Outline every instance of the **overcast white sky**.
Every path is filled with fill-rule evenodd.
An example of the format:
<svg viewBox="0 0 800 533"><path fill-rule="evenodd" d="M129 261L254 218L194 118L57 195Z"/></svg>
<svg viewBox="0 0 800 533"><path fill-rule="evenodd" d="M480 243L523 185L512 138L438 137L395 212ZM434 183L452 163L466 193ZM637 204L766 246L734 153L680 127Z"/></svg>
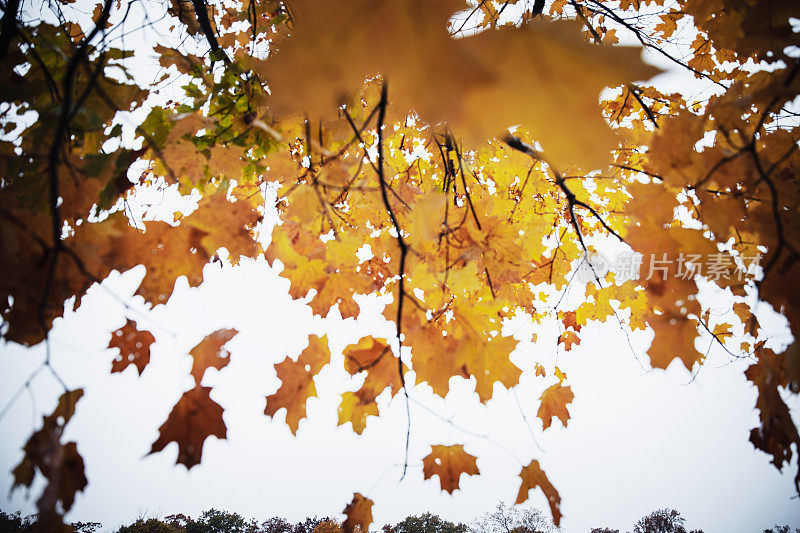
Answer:
<svg viewBox="0 0 800 533"><path fill-rule="evenodd" d="M707 532L759 531L778 522L800 527L800 510L789 473L781 476L746 439L756 423L755 390L743 378L744 365L714 351L695 380L677 364L666 372L642 370L615 324L586 327L581 345L570 352L555 354L555 331L540 332L537 344L521 344L512 361L529 370L535 361L544 361L549 371L557 359L576 395L567 431L557 422L544 433L536 413L540 391L554 380L525 376L517 394L542 450L532 440L512 396L499 387L488 407L479 406L468 382L454 378L454 391L446 402L432 396L426 385L412 389L412 398L474 433L491 435L491 441L464 433L412 403L411 471L399 485L406 419L401 401L381 401L384 417L370 418L363 436L357 438L348 426L335 428L338 397L343 388L356 389L359 381L348 381L341 367L341 348L358 337L358 331L390 335L392 327L379 319L321 320L287 295L288 284L262 261L246 261L238 268L207 266L205 284L190 290L182 280L169 304L152 310L140 322L157 336L150 364L140 379L132 367L122 374L108 374L115 351L105 350L110 332L124 323L122 305L103 288L94 287L79 310L56 322L52 335L55 367L70 386L87 388L65 438L76 440L85 460L90 485L78 498L69 519L100 521L109 529L142 515L193 514L214 506L261 519L277 514L297 521L308 515L338 515L356 490L375 499L375 525L396 521L409 514L430 511L461 522L517 496L519 465L537 457L562 495L565 532L583 532L596 525L627 529L641 516L663 506L679 509L691 527ZM189 471L173 464L177 454L175 443L159 454L145 457L159 427L181 393L192 386L188 350L208 332L231 325L241 332L230 344L231 364L221 371L210 370L203 383L214 386L213 398L225 408L228 440L207 439L202 464ZM270 420L263 415L265 397L279 386L271 365L303 349L308 331L328 333L335 362L317 381L320 398L309 401L309 421L302 422L297 438L291 436L281 418ZM18 462L26 438L53 406L59 389L44 373L34 381L34 395L24 395L0 423L0 487L11 487L10 469ZM481 476L462 477L461 490L451 496L438 490L438 480L423 481L419 459L429 452L429 443L463 443L478 459ZM43 357L42 348L0 347L0 401L6 401ZM103 284L120 297L131 296L143 272L140 268ZM33 500L19 490L1 503L4 510L34 511ZM639 354L649 344L649 332L631 337ZM527 325L522 320L505 330L525 337ZM532 503L546 511L545 499L537 490Z"/></svg>
<svg viewBox="0 0 800 533"><path fill-rule="evenodd" d="M162 516L179 512L196 515L213 506L263 520L276 514L295 521L314 515L338 515L356 491L373 498L376 527L428 510L454 521L466 521L504 501L515 501L521 464L537 458L562 496L563 530L572 533L603 525L627 531L638 518L658 508L675 507L686 517L688 526L708 533L758 531L777 523L800 527L800 506L794 492L791 470L782 475L747 441L750 429L757 425L756 390L743 379L747 362L733 362L716 348L695 379L677 362L666 371L645 371L651 332L630 336L634 353L615 322L584 328L580 347L557 354L555 329L539 330L537 343L522 343L511 359L526 371L542 361L550 372L557 361L575 393L568 430L557 421L544 433L536 414L540 392L555 381L526 374L517 392L521 411L513 396L499 386L489 406L479 406L470 383L456 378L447 401L435 398L426 385L412 388L411 471L398 485L405 438L405 408L399 396L393 403L381 396L382 418L370 418L363 436L357 438L348 426L336 428L338 394L360 386L342 371L341 349L364 334L392 335L393 327L378 316L374 302L367 302L359 320L319 319L303 303L290 301L287 283L262 260L244 262L236 268L207 265L203 287L191 290L182 279L168 305L145 311L140 298L130 298L144 272L142 267L91 289L79 310L56 322L51 335L54 367L71 387L87 387L67 434L85 458L89 487L77 499L69 520L100 521L108 531L139 516ZM192 386L188 350L207 334L222 327L236 327L241 333L229 343L232 363L220 372L210 369L203 384L215 386L211 396L224 407L228 440L207 439L202 464L189 471L173 464L178 451L174 443L157 455L147 456L158 429L181 394ZM266 397L279 387L272 365L303 350L309 332L328 334L335 362L317 380L319 398L308 402L309 420L302 422L297 437L292 437L280 414L272 421L263 415ZM43 372L0 422L0 489L12 486L10 471L20 459L22 444L52 408L60 391L52 378ZM438 479L422 481L421 460L433 444L463 443L477 457L481 476L462 476L461 489L452 496L439 491ZM108 374L115 351L106 350L110 333L124 323L126 313L118 296L133 306L126 314L156 335L150 364L140 378L131 366L122 374ZM0 405L4 405L44 357L44 347L26 349L10 344L0 346ZM41 478L30 496L19 490L0 500L2 510L33 512ZM768 307L760 306L759 313L779 345L787 331ZM687 91L698 89L690 80L673 75L660 77L663 86ZM520 319L503 332L529 338L531 325ZM549 514L543 495L532 492L532 503ZM426 408L456 422L458 428L435 417ZM537 442L531 436L520 412L525 412ZM795 413L800 405L795 397L789 402Z"/></svg>

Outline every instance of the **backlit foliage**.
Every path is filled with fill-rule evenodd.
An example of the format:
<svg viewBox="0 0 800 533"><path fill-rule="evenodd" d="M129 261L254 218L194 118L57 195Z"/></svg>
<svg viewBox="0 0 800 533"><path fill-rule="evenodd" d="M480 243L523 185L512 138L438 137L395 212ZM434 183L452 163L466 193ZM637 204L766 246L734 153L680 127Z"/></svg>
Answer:
<svg viewBox="0 0 800 533"><path fill-rule="evenodd" d="M131 1L56 1L49 11L7 0L0 36L0 220L0 302L5 340L31 346L46 341L54 319L110 274L143 265L147 272L136 293L154 307L170 300L177 277L197 288L208 262L264 257L289 280L292 298L309 296L314 313L324 316L335 307L344 319L360 313L355 295L393 295L383 314L396 325L397 339L366 337L344 350L345 371L366 377L362 388L342 395L338 422L362 434L370 416L381 416L375 399L384 391L405 396L414 384L426 383L445 398L453 377L471 381L481 403L492 399L496 386L517 387L523 370L509 360L519 341L501 334L503 320L526 313L539 325L559 323L559 346L568 351L581 343L581 328L591 320L656 334L648 353L653 368L677 364L695 372L705 359L694 340L709 336L733 357L751 361L745 376L757 387L760 424L749 438L779 469L793 462L800 438L781 394L800 391L800 356L794 344L782 355L767 348L752 310L759 298L785 315L794 336L800 327L800 214L797 97L800 86L796 1L660 0L412 1L237 0L218 2L171 0L160 7L174 32L194 36L195 46L167 47L153 39L147 53L120 48ZM65 388L59 405L25 446L25 459L14 471L15 485L31 486L36 468L49 480L39 504L44 525L55 528L86 481L75 443L61 444L61 433L83 391ZM189 468L200 462L206 437L226 438L223 410L200 383L208 366L223 371L230 357L223 347L238 332L220 329L192 349L194 388L184 393L162 426L152 453L178 442L178 460ZM727 275L705 277L736 299L731 313L713 316L698 300L698 278L675 269L699 259L670 264L668 275L625 279L597 270L595 242L615 241L647 257L710 257L730 267ZM331 360L326 338L310 337L308 348L274 366L282 386L265 400L267 417L285 409L285 422L297 433L317 375ZM169 221L140 221L126 211L126 198L167 187L198 201L196 208ZM438 475L442 490L456 491L461 474L479 475L476 459L460 445L436 445L423 461L425 479ZM566 427L574 394L564 374L532 360L529 370L548 382L538 413L546 430L556 418ZM131 319L112 336L109 348L120 350L111 371L145 370L154 336ZM643 48L665 65L691 74L702 89L689 95L661 91L650 80L661 71L641 60ZM561 497L535 457L522 469L517 504L526 501L530 489L542 489L558 525ZM372 501L358 492L345 510L344 530L367 529L372 520ZM556 295L573 282L576 269L589 269L585 304L564 309ZM133 81L140 54L156 56L164 75L149 85ZM266 250L257 237L273 207L280 216ZM180 102L158 95L164 80L182 84ZM746 268L761 253L761 271Z"/></svg>

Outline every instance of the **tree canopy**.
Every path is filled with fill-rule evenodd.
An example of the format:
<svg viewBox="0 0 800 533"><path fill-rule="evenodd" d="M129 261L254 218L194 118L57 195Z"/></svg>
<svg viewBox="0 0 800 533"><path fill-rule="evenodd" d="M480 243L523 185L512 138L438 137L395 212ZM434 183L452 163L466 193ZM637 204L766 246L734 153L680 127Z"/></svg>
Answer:
<svg viewBox="0 0 800 533"><path fill-rule="evenodd" d="M702 336L748 364L745 377L757 388L760 424L749 438L780 469L794 462L800 437L783 396L800 392L799 348L770 344L752 311L763 301L785 316L794 337L800 327L800 215L797 93L800 89L797 27L800 4L789 0L535 0L478 1L170 0L159 11L136 0L57 0L46 7L6 0L0 28L0 304L4 340L31 346L46 342L53 322L114 271L147 268L135 295L154 307L169 301L178 277L197 288L208 263L264 258L291 282L289 292L324 317L334 308L344 318L359 315L358 295L392 295L383 315L397 326L394 338L365 337L344 349L345 371L365 378L360 389L342 394L338 422L362 434L370 416L381 416L375 398L384 393L409 401L409 389L424 382L445 398L453 377L473 382L479 402L490 402L496 387L515 388L524 370L549 381L537 413L545 430L557 419L566 427L574 392L562 371L532 361L523 369L508 359L520 340L502 334L503 321L525 313L541 326L556 324L561 332L556 349L568 351L581 342L581 327L592 321L655 334L647 353L652 368L680 365L694 373L705 358L695 343ZM38 501L40 522L53 530L88 483L76 444L61 437L84 391L62 380L64 394L24 447L24 458L14 471L15 485L30 487L38 471L48 482ZM161 426L152 454L176 441L182 465L198 465L207 437L226 438L223 410L202 382L208 368L223 369L231 359L224 347L238 332L221 328L192 349L194 388L186 391ZM326 337L310 336L307 348L274 366L282 386L266 399L265 416L282 412L292 433L299 431L316 376L331 360ZM110 372L146 372L154 337L144 317L131 314L108 345L119 352ZM463 475L480 475L477 460L464 445L435 444L422 460L425 479L437 477L443 491L453 493ZM527 501L531 488L544 491L556 526L561 520L561 496L536 457L521 465L517 503ZM169 217L134 215L126 200L153 190L169 191L191 201ZM642 60L642 51L660 65L691 74L699 90L670 93L655 82L661 70ZM372 523L372 500L357 492L344 510L346 532ZM733 299L732 308L715 312L697 293L709 286ZM574 309L562 305L565 288L582 282L586 299ZM161 23L185 39L180 46L165 46L151 29ZM160 66L152 77L136 65L153 56ZM623 252L610 259L600 252L611 241ZM56 374L49 352L39 371Z"/></svg>

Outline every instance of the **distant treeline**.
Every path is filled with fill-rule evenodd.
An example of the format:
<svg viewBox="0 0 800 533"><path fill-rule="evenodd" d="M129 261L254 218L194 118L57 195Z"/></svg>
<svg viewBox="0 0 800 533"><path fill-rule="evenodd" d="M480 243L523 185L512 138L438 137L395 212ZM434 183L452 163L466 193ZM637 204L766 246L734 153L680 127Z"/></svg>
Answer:
<svg viewBox="0 0 800 533"><path fill-rule="evenodd" d="M132 523L115 529L115 533L343 533L340 520L329 517L312 517L294 524L281 517L273 517L260 522L234 513L213 509L209 509L197 519L181 514L169 515L163 518L141 517ZM539 509L510 507L500 502L495 511L481 515L468 524L451 522L431 513L407 517L394 525L388 524L383 526L382 533L559 533L559 529ZM686 530L685 519L675 509L662 509L652 512L635 523L630 533L704 533L698 529ZM23 516L20 512L9 514L0 510L0 533L39 533L36 524L36 515ZM100 533L103 524L95 522L74 522L69 525L75 533ZM800 533L800 529L792 529L787 525L770 527L762 533ZM595 527L588 533L621 533L618 529Z"/></svg>

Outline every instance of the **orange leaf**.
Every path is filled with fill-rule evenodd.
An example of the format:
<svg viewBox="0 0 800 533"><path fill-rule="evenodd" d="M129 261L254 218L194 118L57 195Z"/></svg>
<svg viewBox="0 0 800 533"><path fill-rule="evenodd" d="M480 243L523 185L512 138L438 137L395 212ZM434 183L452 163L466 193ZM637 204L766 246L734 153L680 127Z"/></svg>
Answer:
<svg viewBox="0 0 800 533"><path fill-rule="evenodd" d="M189 352L193 359L193 363L191 374L194 378L197 385L199 386L206 371L210 367L219 370L227 366L230 360L230 355L227 350L223 350L223 346L239 333L236 329L220 329L208 335Z"/></svg>
<svg viewBox="0 0 800 533"><path fill-rule="evenodd" d="M363 387L370 390L376 396L389 386L392 395L396 394L402 386L397 359L393 354L391 349L384 341L369 337L364 337L355 345L350 345L344 349L345 365L345 370L353 376L363 371L367 373ZM408 369L403 365L404 374Z"/></svg>
<svg viewBox="0 0 800 533"><path fill-rule="evenodd" d="M541 468L537 460L532 460L528 466L523 467L520 473L520 477L522 481L515 504L520 504L524 502L528 499L530 490L540 487L548 501L553 519L554 524L558 527L562 516L560 509L561 498L554 486L550 482L544 472Z"/></svg>
<svg viewBox="0 0 800 533"><path fill-rule="evenodd" d="M274 416L278 410L286 408L286 422L293 434L297 432L300 420L306 418L306 400L316 394L313 378L330 360L330 356L326 336L320 337L315 335L309 337L309 345L300 355L296 362L288 357L282 362L275 365L277 376L281 380L281 385L275 393L267 397L265 412L267 416Z"/></svg>
<svg viewBox="0 0 800 533"><path fill-rule="evenodd" d="M565 349L566 351L570 351L574 345L580 345L580 338L574 331L567 330L559 336L559 341L564 343Z"/></svg>
<svg viewBox="0 0 800 533"><path fill-rule="evenodd" d="M373 501L365 497L359 493L355 493L352 502L346 506L343 512L346 516L346 518L342 525L345 532L350 533L354 532L357 526L360 527L360 531L365 533L369 531L369 525L373 522L372 511Z"/></svg>
<svg viewBox="0 0 800 533"><path fill-rule="evenodd" d="M432 452L423 459L423 467L424 479L429 479L434 475L439 475L441 489L451 494L458 488L461 474L478 475L479 471L477 466L476 457L465 452L463 445L432 445Z"/></svg>
<svg viewBox="0 0 800 533"><path fill-rule="evenodd" d="M570 386L563 386L559 383L550 387L544 391L540 399L541 404L539 409L537 415L543 422L543 429L549 428L552 422L553 417L558 417L566 428L570 416L566 405L573 401L574 395Z"/></svg>

